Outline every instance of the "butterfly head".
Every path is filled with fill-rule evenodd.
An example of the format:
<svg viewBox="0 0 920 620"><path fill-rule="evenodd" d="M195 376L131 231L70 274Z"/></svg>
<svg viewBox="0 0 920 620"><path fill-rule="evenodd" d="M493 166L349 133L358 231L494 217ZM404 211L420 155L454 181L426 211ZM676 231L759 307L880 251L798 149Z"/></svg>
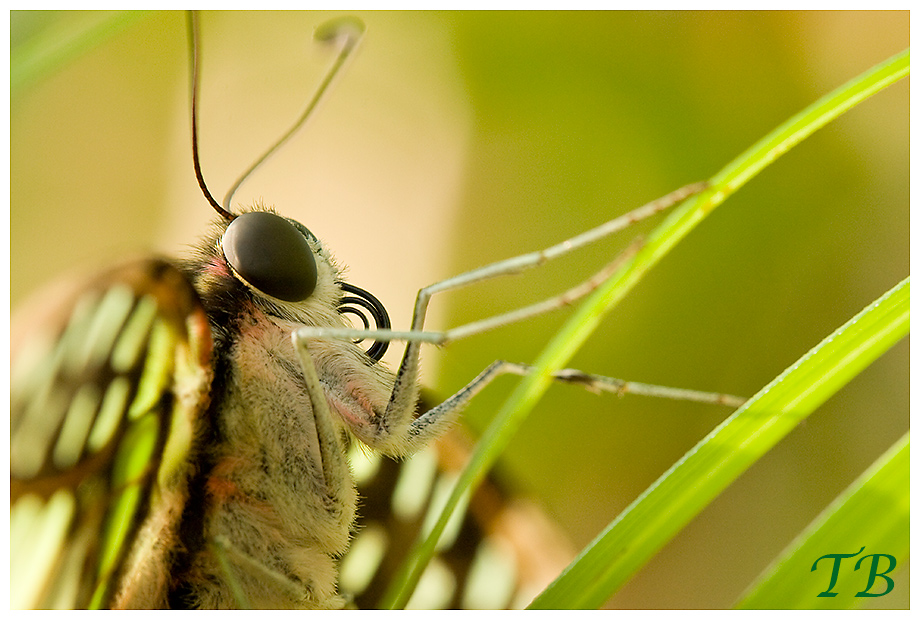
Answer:
<svg viewBox="0 0 920 620"><path fill-rule="evenodd" d="M231 308L240 308L240 303L249 304L265 314L293 323L308 325L348 326L343 314L357 315L366 327L389 328L390 324L386 309L371 293L344 281L342 271L331 254L317 237L303 224L275 213L271 208L257 205L230 218L218 217L198 248L197 257L191 261L192 270L207 305L232 312ZM374 342L366 352L372 362L378 361L387 349L387 342Z"/></svg>
<svg viewBox="0 0 920 620"><path fill-rule="evenodd" d="M384 306L369 292L343 281L341 270L313 233L300 223L276 214L272 209L258 206L236 213L230 210L233 196L242 183L304 124L334 77L355 47L364 29L363 24L352 19L335 20L317 31L318 40L341 42L339 56L300 119L243 174L228 192L223 205L214 198L205 182L198 154L198 40L197 17L193 12L190 16L190 30L192 37L192 151L195 174L205 199L220 216L211 235L207 236L196 257L186 264L213 315L230 319L256 310L291 323L307 325L337 327L348 326L342 314L358 315L365 328L371 327L369 317L379 329L389 329L390 321ZM377 341L366 352L372 363L379 361L387 349L387 341Z"/></svg>
<svg viewBox="0 0 920 620"><path fill-rule="evenodd" d="M209 285L204 290L225 290L250 301L271 314L306 323L323 323L322 314L329 309L335 310L343 294L340 286L341 272L333 257L312 232L300 223L277 214L270 207L256 205L230 218L217 218L198 246L198 273Z"/></svg>

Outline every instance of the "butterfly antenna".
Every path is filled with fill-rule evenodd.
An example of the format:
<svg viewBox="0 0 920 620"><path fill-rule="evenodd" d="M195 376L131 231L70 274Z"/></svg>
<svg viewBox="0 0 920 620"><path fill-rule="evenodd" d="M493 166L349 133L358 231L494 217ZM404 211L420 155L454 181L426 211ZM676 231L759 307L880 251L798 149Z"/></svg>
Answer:
<svg viewBox="0 0 920 620"><path fill-rule="evenodd" d="M188 11L188 19L191 55L191 109L192 143L193 164L198 183L206 199L217 212L222 217L228 221L235 219L236 215L221 206L210 192L206 184L201 170L198 146L198 93L200 85L199 74L199 40L198 15L197 11Z"/></svg>
<svg viewBox="0 0 920 620"><path fill-rule="evenodd" d="M341 48L337 57L302 114L292 127L246 170L234 184L228 192L224 200L224 209L229 209L233 197L238 189L257 168L295 134L305 123L317 106L319 102L358 44L365 30L365 24L357 18L349 16L345 16L328 21L316 28L314 35L315 40L324 43L339 43Z"/></svg>

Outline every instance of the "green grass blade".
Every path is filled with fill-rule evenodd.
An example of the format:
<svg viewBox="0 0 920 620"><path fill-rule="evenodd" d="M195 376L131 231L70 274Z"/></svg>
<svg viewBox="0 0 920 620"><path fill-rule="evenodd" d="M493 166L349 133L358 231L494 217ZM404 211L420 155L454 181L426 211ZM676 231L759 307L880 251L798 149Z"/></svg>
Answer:
<svg viewBox="0 0 920 620"><path fill-rule="evenodd" d="M838 390L909 332L909 277L861 312L797 361L692 449L612 522L550 586L533 601L531 608L598 608L652 556L735 479Z"/></svg>
<svg viewBox="0 0 920 620"><path fill-rule="evenodd" d="M773 161L818 129L867 98L908 75L910 71L910 52L908 48L874 67L828 94L780 126L737 158L711 180L714 185L724 185L732 192L742 185Z"/></svg>
<svg viewBox="0 0 920 620"><path fill-rule="evenodd" d="M11 47L10 54L10 78L11 98L24 88L48 75L63 65L94 47L146 15L144 11L114 11L112 12L86 12L76 18L61 20L55 20L52 13L45 26Z"/></svg>
<svg viewBox="0 0 920 620"><path fill-rule="evenodd" d="M905 50L824 97L779 127L732 162L712 179L710 189L685 203L654 231L641 251L584 302L567 322L537 360L535 371L521 382L505 403L483 435L467 467L461 475L438 520L426 538L417 542L408 560L395 577L384 599L385 607L398 609L405 605L431 556L450 516L467 490L479 483L507 445L514 433L549 386L552 372L563 367L594 330L604 315L622 299L651 267L655 265L709 213L748 180L789 149L850 108L909 73L909 50Z"/></svg>
<svg viewBox="0 0 920 620"><path fill-rule="evenodd" d="M416 542L406 562L397 573L383 599L383 606L390 609L404 607L434 552L439 537L464 494L479 483L506 447L511 438L551 383L550 374L564 366L594 330L606 313L625 297L635 284L706 216L746 182L784 153L835 118L878 91L909 74L909 50L905 50L830 93L784 123L729 164L711 179L711 188L682 204L650 236L640 251L580 305L536 361L534 372L523 379L505 402L485 432L430 533Z"/></svg>
<svg viewBox="0 0 920 620"><path fill-rule="evenodd" d="M869 580L871 558L864 560L858 571L852 569L864 554L884 553L893 557L898 564L909 556L909 524L910 444L908 432L826 509L780 556L749 589L737 606L743 609L833 609L852 608L871 601L873 597L855 595L873 585L869 592L878 595L885 591L887 582L881 577L873 584ZM835 585L830 589L834 558L825 558L815 566L816 560L830 553L845 554L858 553L854 557L841 560ZM880 559L878 573L888 568L888 559ZM819 596L827 591L837 595Z"/></svg>

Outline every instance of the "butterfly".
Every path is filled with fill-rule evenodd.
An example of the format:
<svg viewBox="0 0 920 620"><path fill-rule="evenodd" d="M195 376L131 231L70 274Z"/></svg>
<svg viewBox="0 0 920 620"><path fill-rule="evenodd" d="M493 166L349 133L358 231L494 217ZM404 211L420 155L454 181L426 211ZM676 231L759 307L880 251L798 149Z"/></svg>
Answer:
<svg viewBox="0 0 920 620"><path fill-rule="evenodd" d="M339 608L348 602L338 586L339 559L346 553L353 534L358 498L346 451L357 442L396 458L416 452L447 432L468 400L499 373L527 373L527 366L497 361L453 396L422 413L417 413L419 352L422 342L442 343L459 335L423 331L426 302L436 292L531 267L678 202L703 187L684 188L573 240L435 284L420 291L410 331L394 333L383 305L369 292L348 282L331 252L307 227L259 204L234 213L210 197L198 164L197 138L193 137L194 160L201 187L218 216L191 256L181 260L141 259L67 287L16 331L11 378L11 553L13 606L45 608L231 608ZM616 263L552 301L517 311L514 321L565 304L595 287ZM344 43L330 75L334 75L354 47L361 26L339 20L320 32ZM556 379L600 390L623 391L623 383L565 370ZM408 340L400 367L395 374L379 363L391 339ZM362 317L364 329L352 329L348 314ZM303 118L307 117L328 83L326 79ZM354 340L369 335L374 342L366 348ZM193 136L197 126L193 91Z"/></svg>

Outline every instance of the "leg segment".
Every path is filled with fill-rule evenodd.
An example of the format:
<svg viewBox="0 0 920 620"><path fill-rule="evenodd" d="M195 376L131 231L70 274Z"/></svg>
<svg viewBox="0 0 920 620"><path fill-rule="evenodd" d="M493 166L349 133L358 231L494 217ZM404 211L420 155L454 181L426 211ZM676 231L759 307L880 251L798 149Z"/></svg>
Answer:
<svg viewBox="0 0 920 620"><path fill-rule="evenodd" d="M622 395L626 393L736 407L741 406L747 400L741 397L723 394L695 391L626 381L614 378L590 374L575 369L564 369L552 374L555 381L577 385L595 393L610 392ZM422 443L438 436L444 421L452 421L468 402L494 379L503 374L512 374L523 376L532 371L533 367L529 365L498 360L490 365L468 384L443 402L417 418L410 427L410 434Z"/></svg>
<svg viewBox="0 0 920 620"><path fill-rule="evenodd" d="M377 340L404 340L408 343L396 376L388 406L380 421L382 434L408 427L410 434L420 439L438 434L470 398L498 374L515 371L501 363L494 364L453 397L417 420L412 420L416 403L420 345L425 342L439 345L562 307L594 290L639 249L635 245L615 261L581 284L558 296L502 315L491 317L442 332L423 332L425 316L430 299L435 294L501 276L520 273L612 234L680 202L690 196L706 189L706 182L686 186L615 219L548 248L491 264L434 284L420 290L417 297L410 331L340 329L336 328L304 327L297 330L294 336L295 346L306 348L306 341L310 339L338 339L371 338ZM591 389L599 389L596 383L590 382ZM622 390L622 382L618 382L617 392ZM569 382L585 382L569 378ZM589 377L581 372L579 377Z"/></svg>
<svg viewBox="0 0 920 620"><path fill-rule="evenodd" d="M322 476L326 492L333 503L342 503L342 498L338 497L339 490L345 487L350 477L347 464L342 457L344 449L335 426L326 396L320 383L307 341L295 332L292 336L295 351L299 358L308 394L312 405L321 463L317 464L318 473Z"/></svg>

